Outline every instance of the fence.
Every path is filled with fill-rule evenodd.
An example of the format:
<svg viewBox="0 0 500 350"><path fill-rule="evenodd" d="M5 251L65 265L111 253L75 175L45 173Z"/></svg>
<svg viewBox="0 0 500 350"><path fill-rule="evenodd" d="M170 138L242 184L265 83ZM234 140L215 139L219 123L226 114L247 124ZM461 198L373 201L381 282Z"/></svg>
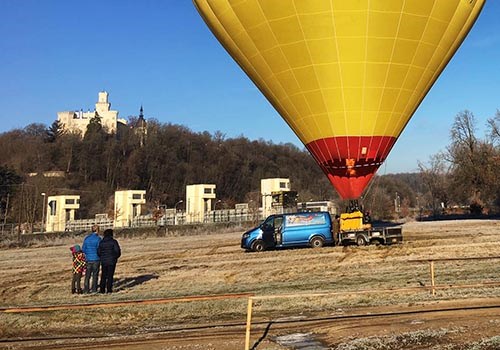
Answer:
<svg viewBox="0 0 500 350"><path fill-rule="evenodd" d="M414 263L429 263L429 267L431 290L432 295L435 295L436 289L442 289L442 287L436 285L435 269L435 263L441 262L442 263L446 262L461 261L470 261L489 260L500 259L500 256L493 256L489 257L474 257L452 258L447 258L427 259L423 259L409 260L409 262ZM489 282L488 285L492 285ZM472 286L474 285L469 285Z"/></svg>
<svg viewBox="0 0 500 350"><path fill-rule="evenodd" d="M261 209L253 208L249 208L246 206L233 209L224 209L212 210L201 214L193 213L179 212L174 209L165 209L160 217L154 217L151 214L139 216L125 220L125 226L115 226L115 221L104 214L97 214L95 218L89 219L77 219L56 223L52 223L53 227L46 226L46 229L37 231L34 226L24 227L26 224L19 225L15 224L8 228L1 226L3 232L8 229L17 230L22 233L40 233L44 231L48 231L53 232L58 230L54 227L59 227L59 223L65 227L64 231L68 232L89 231L94 224L99 225L101 229L105 229L119 227L135 228L144 227L160 227L176 225L218 223L239 223L250 222L257 223L265 218ZM296 208L283 208L275 213L286 213L296 211Z"/></svg>
<svg viewBox="0 0 500 350"><path fill-rule="evenodd" d="M263 219L261 211L257 209L255 210L244 208L239 209L222 209L210 211L199 215L190 213L170 211L166 211L161 217L155 218L151 215L143 215L135 217L129 220L125 227L130 227L134 228L178 225L212 223L230 223L257 222ZM70 220L65 223L65 231L70 232L87 231L91 230L92 225L97 224L102 229L114 228L115 224L114 220L103 215L98 214L95 218L89 219L80 219ZM16 224L0 225L2 235L5 231L16 233L18 229L23 233L32 233L34 229L23 229Z"/></svg>
<svg viewBox="0 0 500 350"><path fill-rule="evenodd" d="M111 219L105 218L95 218L93 219L89 219L71 220L66 223L65 230L73 232L78 231L90 231L93 225L98 224L101 230L113 228L115 222Z"/></svg>
<svg viewBox="0 0 500 350"><path fill-rule="evenodd" d="M161 226L190 224L197 223L221 223L225 222L240 223L244 222L257 221L262 219L259 211L250 211L246 209L221 209L219 210L215 210L201 214L190 214L182 212L172 213L167 213L157 220L156 225Z"/></svg>
<svg viewBox="0 0 500 350"><path fill-rule="evenodd" d="M184 212L167 212L159 218L155 218L151 215L146 215L138 216L130 220L126 227L138 228L141 227L159 227L175 225L215 223L241 223L261 220L261 215L259 211L250 211L247 209L222 209L212 211L198 215L187 214ZM91 229L92 225L98 224L101 229L114 228L114 220L106 218L95 218L93 219L87 219L71 220L66 223L66 231L87 231Z"/></svg>
<svg viewBox="0 0 500 350"><path fill-rule="evenodd" d="M262 301L275 299L292 298L317 297L333 296L350 295L364 295L399 292L400 293L411 293L429 290L433 297L437 289L441 290L452 289L466 289L500 287L500 282L496 281L483 281L478 283L468 284L452 284L445 282L447 284L439 285L436 283L435 268L435 262L442 262L465 261L492 260L499 260L500 256L492 256L490 257L471 257L453 258L431 259L410 260L407 262L418 263L429 263L430 281L430 286L410 287L393 289L365 290L361 290L349 292L336 292L302 293L274 295L249 296L247 306L247 316L245 336L245 350L250 350L250 342L252 318L253 304L254 300L258 300Z"/></svg>
<svg viewBox="0 0 500 350"><path fill-rule="evenodd" d="M258 210L238 209L224 209L220 210L215 210L204 214L204 222L210 222L214 223L223 222L234 222L238 223L252 221L256 221L261 219L261 215Z"/></svg>

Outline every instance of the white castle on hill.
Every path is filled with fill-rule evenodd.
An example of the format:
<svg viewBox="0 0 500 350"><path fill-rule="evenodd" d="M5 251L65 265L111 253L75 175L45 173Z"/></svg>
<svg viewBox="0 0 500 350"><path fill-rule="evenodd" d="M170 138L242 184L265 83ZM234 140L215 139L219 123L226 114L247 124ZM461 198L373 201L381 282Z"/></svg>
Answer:
<svg viewBox="0 0 500 350"><path fill-rule="evenodd" d="M83 110L77 111L65 111L57 113L58 121L63 124L64 130L74 133L79 133L84 137L88 125L91 119L97 116L101 118L101 124L107 133L117 133L120 124L124 126L127 125L127 121L123 119L118 119L118 111L110 109L111 105L108 101L108 94L105 90L98 93L98 101L95 105L95 110L91 111L83 112Z"/></svg>

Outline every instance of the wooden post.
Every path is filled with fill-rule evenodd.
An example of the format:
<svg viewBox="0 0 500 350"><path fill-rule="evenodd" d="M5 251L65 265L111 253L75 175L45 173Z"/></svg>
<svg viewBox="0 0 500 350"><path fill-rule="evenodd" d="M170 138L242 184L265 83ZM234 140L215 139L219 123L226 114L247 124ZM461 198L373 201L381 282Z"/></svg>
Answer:
<svg viewBox="0 0 500 350"><path fill-rule="evenodd" d="M252 297L249 297L248 301L247 314L246 332L245 345L245 350L249 350L250 348L250 333L251 327L252 309L253 301Z"/></svg>
<svg viewBox="0 0 500 350"><path fill-rule="evenodd" d="M435 283L434 266L434 261L431 260L430 262L430 266L431 284L431 289L432 295L435 295Z"/></svg>

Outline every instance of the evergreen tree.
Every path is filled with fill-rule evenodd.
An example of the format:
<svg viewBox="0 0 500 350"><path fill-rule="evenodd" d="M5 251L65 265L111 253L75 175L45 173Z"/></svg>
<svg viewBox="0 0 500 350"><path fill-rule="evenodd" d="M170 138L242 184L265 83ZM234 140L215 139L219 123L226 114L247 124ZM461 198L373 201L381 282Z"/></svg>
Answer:
<svg viewBox="0 0 500 350"><path fill-rule="evenodd" d="M56 141L58 139L65 133L64 128L64 124L58 120L55 120L46 130L46 139L45 137L46 142L52 143Z"/></svg>
<svg viewBox="0 0 500 350"><path fill-rule="evenodd" d="M102 119L96 111L94 117L91 118L88 125L85 133L84 138L86 138L88 134L95 134L99 133L104 130L102 124L101 119Z"/></svg>

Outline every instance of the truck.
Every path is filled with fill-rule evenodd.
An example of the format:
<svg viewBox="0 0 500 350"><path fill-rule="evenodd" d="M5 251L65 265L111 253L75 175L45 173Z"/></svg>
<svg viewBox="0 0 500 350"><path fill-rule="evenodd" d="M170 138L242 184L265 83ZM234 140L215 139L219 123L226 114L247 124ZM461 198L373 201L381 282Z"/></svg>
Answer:
<svg viewBox="0 0 500 350"><path fill-rule="evenodd" d="M353 210L353 211L341 214L339 218L339 228L336 241L340 245L344 245L355 244L359 246L363 246L372 243L388 245L403 242L402 227L400 226L391 227L385 226L376 227L372 226L371 220L367 214L363 214L360 210Z"/></svg>
<svg viewBox="0 0 500 350"><path fill-rule="evenodd" d="M346 212L333 220L329 212L306 212L282 214L275 214L268 217L258 226L247 231L241 237L241 249L258 252L270 249L300 246L308 246L318 248L327 245L345 245L354 244L362 246L372 243L383 244L391 244L403 242L402 227L372 227L371 223L366 222L366 216L360 211Z"/></svg>
<svg viewBox="0 0 500 350"><path fill-rule="evenodd" d="M321 247L326 244L333 244L332 221L329 212L304 212L300 213L276 214L266 218L262 224L244 233L241 240L241 247L246 250L251 251L263 251L268 249L298 246L302 246Z"/></svg>

